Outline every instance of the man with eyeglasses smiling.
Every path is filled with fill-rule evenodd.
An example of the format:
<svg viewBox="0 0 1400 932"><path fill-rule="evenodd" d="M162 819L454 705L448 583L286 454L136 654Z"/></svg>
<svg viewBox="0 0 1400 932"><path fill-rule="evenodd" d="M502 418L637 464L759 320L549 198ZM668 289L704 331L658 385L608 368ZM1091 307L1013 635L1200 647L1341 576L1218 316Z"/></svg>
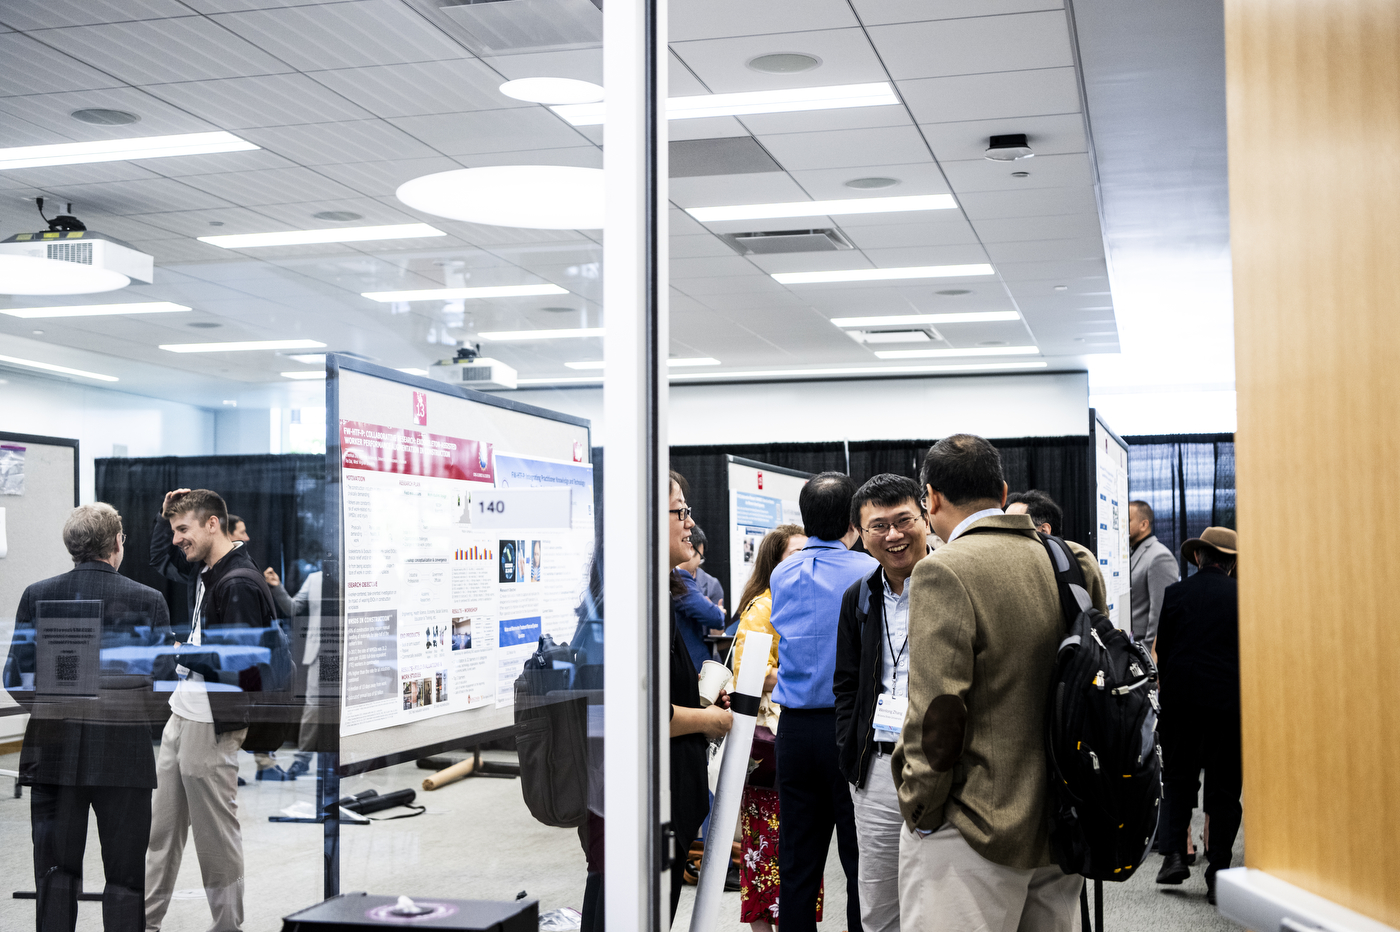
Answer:
<svg viewBox="0 0 1400 932"><path fill-rule="evenodd" d="M898 881L900 829L904 823L889 761L902 728L908 697L908 579L916 564L927 555L929 533L917 483L908 477L880 473L863 484L851 502L851 518L866 549L880 565L869 576L852 584L843 595L837 633L835 676L836 734L840 767L850 785L860 853L858 873L862 924L865 932L898 932L900 925Z"/></svg>

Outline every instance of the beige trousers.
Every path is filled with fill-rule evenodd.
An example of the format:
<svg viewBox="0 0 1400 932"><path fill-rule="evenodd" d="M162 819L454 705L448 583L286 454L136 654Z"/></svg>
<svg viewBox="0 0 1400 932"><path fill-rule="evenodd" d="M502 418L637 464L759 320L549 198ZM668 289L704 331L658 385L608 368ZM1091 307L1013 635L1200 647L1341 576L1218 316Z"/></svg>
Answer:
<svg viewBox="0 0 1400 932"><path fill-rule="evenodd" d="M940 829L924 837L904 825L900 835L899 883L900 914L902 927L927 932L1079 932L1076 902L1084 880L1078 875L1066 875L1056 866L1030 870L1007 867L988 861L970 847L955 828L946 823Z"/></svg>
<svg viewBox="0 0 1400 932"><path fill-rule="evenodd" d="M146 932L158 932L170 904L188 835L192 828L202 879L213 920L208 932L239 932L243 921L244 866L240 827L237 816L237 757L246 728L215 735L213 724L194 722L173 713L163 731L157 763L157 787L152 802L151 832L146 864Z"/></svg>
<svg viewBox="0 0 1400 932"><path fill-rule="evenodd" d="M850 787L859 848L858 879L862 926L865 932L900 932L900 912L899 874L902 830L904 823L894 783L889 755L876 753L871 763L866 788Z"/></svg>

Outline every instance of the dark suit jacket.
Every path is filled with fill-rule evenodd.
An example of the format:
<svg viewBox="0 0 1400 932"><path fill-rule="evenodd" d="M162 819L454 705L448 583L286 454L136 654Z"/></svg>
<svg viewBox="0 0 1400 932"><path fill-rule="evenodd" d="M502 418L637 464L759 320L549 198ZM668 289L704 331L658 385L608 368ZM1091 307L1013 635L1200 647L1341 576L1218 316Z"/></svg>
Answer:
<svg viewBox="0 0 1400 932"><path fill-rule="evenodd" d="M98 698L35 702L34 690L21 690L19 673L33 670L18 637L12 643L6 665L6 687L22 708L31 713L20 757L20 784L156 788L156 777L150 725L165 718L165 697L153 694L151 677L124 675L101 675ZM150 640L135 629L147 625L151 631L169 628L168 607L159 592L122 576L106 562L79 563L72 571L27 586L16 612L16 632L32 629L38 601L99 600L103 602L102 643L111 645Z"/></svg>
<svg viewBox="0 0 1400 932"><path fill-rule="evenodd" d="M1238 582L1217 567L1207 566L1188 578L1168 587L1165 592L1156 641L1163 707L1181 704L1232 709L1239 706Z"/></svg>

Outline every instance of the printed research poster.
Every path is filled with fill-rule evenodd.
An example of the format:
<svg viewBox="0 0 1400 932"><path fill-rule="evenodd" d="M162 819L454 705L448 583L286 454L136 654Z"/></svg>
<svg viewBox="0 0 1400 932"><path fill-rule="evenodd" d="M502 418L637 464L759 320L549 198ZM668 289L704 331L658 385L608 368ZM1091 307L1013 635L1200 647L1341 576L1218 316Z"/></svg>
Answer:
<svg viewBox="0 0 1400 932"><path fill-rule="evenodd" d="M503 455L518 485L497 488L500 469L491 443L355 421L341 421L346 610L344 710L340 734L346 736L483 706L505 707L514 703L513 683L543 634L568 641L575 625L574 609L584 588L593 537L591 468Z"/></svg>

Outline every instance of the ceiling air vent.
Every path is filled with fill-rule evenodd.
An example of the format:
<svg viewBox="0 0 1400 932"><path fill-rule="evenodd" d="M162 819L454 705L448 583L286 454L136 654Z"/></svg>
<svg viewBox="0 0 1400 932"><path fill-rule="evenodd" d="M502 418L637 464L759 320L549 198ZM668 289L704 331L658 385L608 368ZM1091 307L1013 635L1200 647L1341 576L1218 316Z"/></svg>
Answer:
<svg viewBox="0 0 1400 932"><path fill-rule="evenodd" d="M865 331L846 331L847 335L858 343L869 344L926 343L935 339L929 329L905 329L899 330Z"/></svg>
<svg viewBox="0 0 1400 932"><path fill-rule="evenodd" d="M855 248L839 231L832 229L809 229L805 230L759 232L728 234L721 237L742 255L764 255L845 250Z"/></svg>
<svg viewBox="0 0 1400 932"><path fill-rule="evenodd" d="M439 8L467 34L462 38L472 52L482 56L517 54L531 52L600 48L602 44L602 27L601 0L507 0L464 0L464 2L441 4Z"/></svg>

